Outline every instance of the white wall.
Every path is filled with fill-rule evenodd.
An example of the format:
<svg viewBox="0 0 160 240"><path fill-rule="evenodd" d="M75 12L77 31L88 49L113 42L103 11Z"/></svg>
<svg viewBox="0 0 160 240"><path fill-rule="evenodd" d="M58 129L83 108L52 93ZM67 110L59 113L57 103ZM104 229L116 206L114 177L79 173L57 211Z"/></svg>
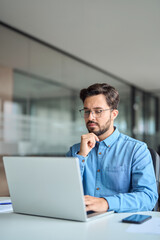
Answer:
<svg viewBox="0 0 160 240"><path fill-rule="evenodd" d="M14 32L9 29L6 29L2 26L0 26L0 66L3 66L11 68L16 69L42 77L45 79L47 79L61 83L70 88L79 90L80 89L96 82L107 82L113 84L114 80L112 78L78 62L51 49L23 36L18 33ZM123 88L121 86L121 82L115 81L114 86L118 88ZM43 92L41 92L41 93L43 97Z"/></svg>
<svg viewBox="0 0 160 240"><path fill-rule="evenodd" d="M159 30L160 16L159 12L160 8L160 0L136 0L132 1L124 0L70 0L29 0L25 1L19 0L0 0L0 12L1 20L19 29L60 48L91 63L143 88L148 90L160 88L159 80L160 78L160 70L159 66L160 58L160 32Z"/></svg>

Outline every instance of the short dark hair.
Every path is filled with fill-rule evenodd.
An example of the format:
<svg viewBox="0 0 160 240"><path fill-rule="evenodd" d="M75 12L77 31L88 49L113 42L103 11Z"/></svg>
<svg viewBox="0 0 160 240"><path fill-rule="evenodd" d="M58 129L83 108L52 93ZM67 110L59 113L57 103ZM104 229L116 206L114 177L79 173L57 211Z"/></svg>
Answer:
<svg viewBox="0 0 160 240"><path fill-rule="evenodd" d="M113 109L117 109L120 100L118 91L113 87L108 84L104 83L100 84L97 83L92 85L87 88L82 89L80 92L80 99L84 102L87 97L93 96L97 95L102 94L106 97L106 101L109 107L111 107Z"/></svg>

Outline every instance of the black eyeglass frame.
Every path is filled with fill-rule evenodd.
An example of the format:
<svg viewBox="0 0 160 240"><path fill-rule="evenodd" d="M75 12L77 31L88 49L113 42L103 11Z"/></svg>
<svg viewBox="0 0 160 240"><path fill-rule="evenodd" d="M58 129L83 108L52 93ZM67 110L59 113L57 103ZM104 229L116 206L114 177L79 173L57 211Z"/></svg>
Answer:
<svg viewBox="0 0 160 240"><path fill-rule="evenodd" d="M79 111L82 118L88 118L90 115L91 112L92 114L93 115L97 118L99 118L103 115L101 114L105 111L112 110L114 110L110 108L108 109L97 109L90 111L92 110L84 109L80 109ZM98 111L97 115L98 114L101 116L96 116L95 111ZM85 110L87 113L86 112L87 116L85 116Z"/></svg>

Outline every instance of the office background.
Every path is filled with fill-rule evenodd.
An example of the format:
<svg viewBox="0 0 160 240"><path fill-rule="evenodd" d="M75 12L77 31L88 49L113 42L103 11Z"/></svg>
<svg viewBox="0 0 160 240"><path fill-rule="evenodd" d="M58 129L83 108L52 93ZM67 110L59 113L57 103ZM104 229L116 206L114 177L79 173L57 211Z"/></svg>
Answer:
<svg viewBox="0 0 160 240"><path fill-rule="evenodd" d="M115 122L120 131L142 141L146 142L148 146L159 151L160 145L160 64L160 18L159 14L160 2L155 0L129 1L125 0L119 1L90 1L61 1L40 1L0 0L0 155L41 155L45 156L64 155L72 144L80 141L81 134L87 131L78 110L82 108L82 104L79 98L79 90L96 82L102 83L106 82L116 87L120 94L119 115Z"/></svg>

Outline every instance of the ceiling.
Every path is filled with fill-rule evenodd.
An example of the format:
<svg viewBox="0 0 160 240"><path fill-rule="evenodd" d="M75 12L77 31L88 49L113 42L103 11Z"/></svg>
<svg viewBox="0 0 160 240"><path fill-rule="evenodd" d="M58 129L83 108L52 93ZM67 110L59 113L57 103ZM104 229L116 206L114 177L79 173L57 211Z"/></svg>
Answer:
<svg viewBox="0 0 160 240"><path fill-rule="evenodd" d="M160 95L160 0L136 0L132 1L124 0L63 0L9 0L0 0L0 20L16 28L69 53L110 73L128 82L145 90L154 92Z"/></svg>

